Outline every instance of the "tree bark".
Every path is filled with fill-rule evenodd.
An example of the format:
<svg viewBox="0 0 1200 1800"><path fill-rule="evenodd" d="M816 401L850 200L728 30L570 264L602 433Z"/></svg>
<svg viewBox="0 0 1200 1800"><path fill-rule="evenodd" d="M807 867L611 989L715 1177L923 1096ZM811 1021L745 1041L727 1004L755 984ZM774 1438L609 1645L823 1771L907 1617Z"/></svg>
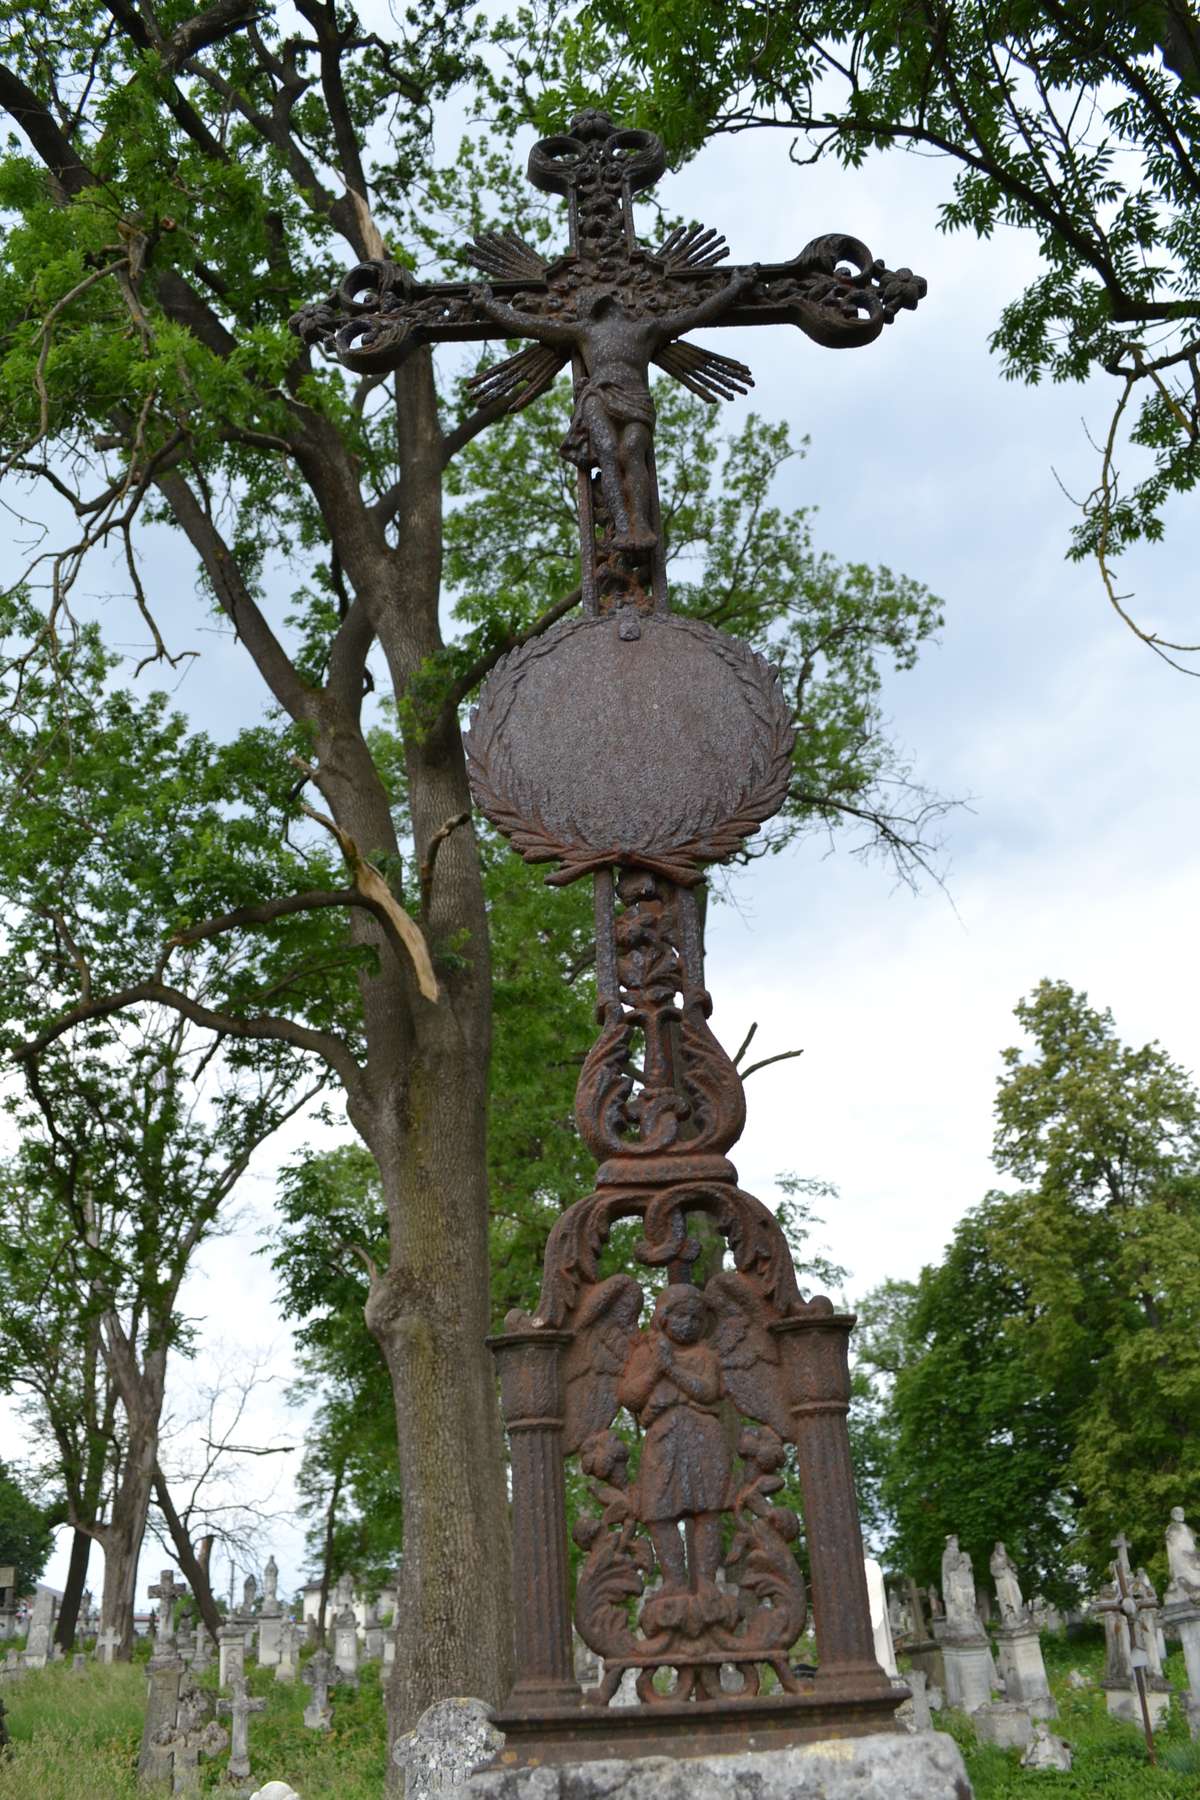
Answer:
<svg viewBox="0 0 1200 1800"><path fill-rule="evenodd" d="M126 1415L127 1435L125 1456L108 1523L96 1532L105 1554L105 1572L102 1603L102 1627L114 1627L118 1634L116 1660L131 1660L134 1634L135 1589L138 1562L145 1531L157 1460L159 1425L165 1385L167 1350L162 1340L145 1352L142 1368L138 1367L135 1350L114 1313L104 1318L104 1352Z"/></svg>
<svg viewBox="0 0 1200 1800"><path fill-rule="evenodd" d="M92 1539L85 1531L75 1527L67 1578L54 1636L55 1643L66 1653L71 1650L74 1644L80 1605L87 1575Z"/></svg>

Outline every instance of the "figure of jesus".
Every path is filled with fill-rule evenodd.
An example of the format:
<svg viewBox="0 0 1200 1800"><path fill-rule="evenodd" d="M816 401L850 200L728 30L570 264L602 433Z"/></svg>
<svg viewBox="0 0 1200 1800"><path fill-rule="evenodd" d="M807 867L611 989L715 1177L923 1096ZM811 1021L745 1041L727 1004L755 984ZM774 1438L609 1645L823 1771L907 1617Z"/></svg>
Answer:
<svg viewBox="0 0 1200 1800"><path fill-rule="evenodd" d="M513 333L580 356L587 372L561 454L585 471L597 468L602 492L613 523L615 549L641 553L653 549L658 539L654 523L654 489L650 456L656 413L648 382L650 360L673 339L715 320L751 288L759 272L757 264L730 277L716 293L696 305L660 314L638 311L613 287L580 290L578 316L530 314L499 301L488 286L472 287L471 300L478 310Z"/></svg>
<svg viewBox="0 0 1200 1800"><path fill-rule="evenodd" d="M618 1384L618 1401L633 1412L646 1432L637 1483L637 1513L651 1534L666 1591L695 1591L714 1586L721 1558L721 1513L733 1504L730 1458L721 1424L722 1376L717 1351L704 1340L710 1312L702 1290L685 1284L670 1284L660 1294L648 1330L637 1338ZM686 1552L678 1528L684 1524Z"/></svg>

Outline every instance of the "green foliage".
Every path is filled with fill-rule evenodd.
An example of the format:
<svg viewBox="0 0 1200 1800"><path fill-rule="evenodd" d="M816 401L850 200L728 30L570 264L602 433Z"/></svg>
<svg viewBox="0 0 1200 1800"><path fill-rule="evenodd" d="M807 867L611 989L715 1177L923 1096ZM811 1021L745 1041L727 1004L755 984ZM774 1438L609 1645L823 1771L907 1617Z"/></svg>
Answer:
<svg viewBox="0 0 1200 1800"><path fill-rule="evenodd" d="M677 155L695 151L711 131L768 125L807 137L811 160L827 154L856 169L875 151L894 146L946 157L956 166L952 196L941 206L941 227L989 237L1010 226L1032 233L1040 251L1041 269L1021 294L1005 303L990 341L1008 377L1033 383L1109 374L1117 381L1113 430L1137 476L1122 490L1111 443L1075 534L1071 555L1111 557L1138 539L1160 539L1169 499L1191 491L1200 477L1200 400L1193 380L1200 344L1200 26L1193 8L1154 1L1098 9L1082 0L1011 0L987 8L939 2L914 8L907 0L807 0L764 16L736 0L688 0L664 8L653 0L591 0L561 29L552 98L542 101L542 117L599 90L662 132Z"/></svg>
<svg viewBox="0 0 1200 1800"><path fill-rule="evenodd" d="M11 1565L15 1571L15 1588L19 1596L31 1593L49 1557L53 1542L53 1530L47 1519L45 1511L28 1496L9 1467L0 1461L0 1564Z"/></svg>
<svg viewBox="0 0 1200 1800"><path fill-rule="evenodd" d="M1034 1047L1008 1049L997 1098L996 1166L1029 1184L1014 1193L992 1193L962 1218L941 1264L924 1269L915 1290L878 1293L868 1305L864 1356L878 1378L871 1402L892 1421L880 1490L896 1528L895 1561L925 1581L936 1577L944 1534L955 1531L979 1568L1002 1538L1033 1589L1066 1596L1075 1564L1094 1578L1110 1561L1112 1537L1122 1529L1157 1578L1163 1577L1162 1531L1172 1505L1200 1505L1200 1459L1191 1422L1200 1416L1200 1115L1192 1079L1155 1043L1135 1049L1120 1043L1113 1019L1063 983L1045 982L1016 1011Z"/></svg>

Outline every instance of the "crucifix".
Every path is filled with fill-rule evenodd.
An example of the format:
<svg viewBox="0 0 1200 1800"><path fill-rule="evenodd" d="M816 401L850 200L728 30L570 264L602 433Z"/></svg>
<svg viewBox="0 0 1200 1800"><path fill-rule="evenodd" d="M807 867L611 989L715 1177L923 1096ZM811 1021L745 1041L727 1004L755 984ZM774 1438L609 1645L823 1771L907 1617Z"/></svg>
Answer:
<svg viewBox="0 0 1200 1800"><path fill-rule="evenodd" d="M478 407L495 418L530 404L569 364L575 405L561 453L577 470L582 607L502 659L483 686L465 743L476 804L527 861L554 865L548 882L594 878L598 1037L584 1060L575 1097L578 1132L599 1163L595 1192L567 1208L549 1234L536 1313L511 1313L494 1345L511 1445L517 1680L501 1715L508 1760L744 1748L886 1729L906 1691L893 1687L875 1656L847 1429L849 1315L800 1294L785 1237L773 1213L740 1188L728 1155L746 1120L741 1077L710 1028L697 885L785 802L797 729L777 676L763 657L702 621L671 612L654 454L653 365L711 404L748 391L747 365L688 340L693 329L790 322L823 347L864 346L925 295L925 282L906 268L892 271L844 233L817 237L791 261L727 266L725 238L699 225L674 230L652 251L636 235L632 201L665 171L661 140L590 110L530 151L529 180L568 203L568 251L548 259L508 231L483 234L467 253L485 280L424 283L391 260L359 264L329 301L297 313L292 328L360 374L392 371L421 343L527 339L469 384ZM564 1463L572 1457L596 1510L576 1520L575 1627L603 1664L600 1683L584 1695L574 1675ZM818 1668L793 1670L787 1654L809 1616L796 1513L776 1502L790 1446L799 1464ZM601 1274L599 1258L613 1223L641 1219L634 1257L644 1274ZM693 1281L700 1246L687 1221L703 1213L725 1240L733 1264ZM625 1673L633 1674L639 1705L609 1709ZM636 1478L627 1467L635 1421L642 1438Z"/></svg>
<svg viewBox="0 0 1200 1800"><path fill-rule="evenodd" d="M1118 1556L1111 1566L1116 1591L1112 1600L1102 1600L1093 1607L1097 1613L1118 1613L1123 1617L1131 1637L1138 1613L1138 1603L1132 1588L1132 1574L1126 1535L1121 1531L1111 1542ZM1129 1658L1139 1702L1149 1762L1154 1766L1157 1762L1146 1683L1146 1671L1149 1659L1145 1650L1136 1641L1131 1648Z"/></svg>
<svg viewBox="0 0 1200 1800"><path fill-rule="evenodd" d="M156 1645L161 1651L174 1645L173 1619L175 1602L189 1594L189 1589L184 1585L176 1585L174 1571L168 1568L162 1571L158 1582L150 1585L147 1590L148 1597L162 1601L156 1635Z"/></svg>
<svg viewBox="0 0 1200 1800"><path fill-rule="evenodd" d="M265 1710L267 1702L263 1697L250 1698L244 1679L236 1679L231 1682L232 1699L218 1699L217 1710L222 1716L229 1715L231 1722L231 1747L227 1773L230 1778L243 1779L249 1777L251 1770L248 1747L248 1720L251 1715Z"/></svg>

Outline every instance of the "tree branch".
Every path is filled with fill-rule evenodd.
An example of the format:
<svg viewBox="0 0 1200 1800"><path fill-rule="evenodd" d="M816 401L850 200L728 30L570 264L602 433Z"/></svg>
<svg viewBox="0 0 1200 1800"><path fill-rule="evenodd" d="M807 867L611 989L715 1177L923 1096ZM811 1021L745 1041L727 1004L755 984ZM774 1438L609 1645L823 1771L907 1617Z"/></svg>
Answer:
<svg viewBox="0 0 1200 1800"><path fill-rule="evenodd" d="M518 633L511 633L480 655L454 683L446 702L447 709L456 707L477 686L505 655L538 637L579 603L582 595L581 587L577 586L540 615L526 631Z"/></svg>

